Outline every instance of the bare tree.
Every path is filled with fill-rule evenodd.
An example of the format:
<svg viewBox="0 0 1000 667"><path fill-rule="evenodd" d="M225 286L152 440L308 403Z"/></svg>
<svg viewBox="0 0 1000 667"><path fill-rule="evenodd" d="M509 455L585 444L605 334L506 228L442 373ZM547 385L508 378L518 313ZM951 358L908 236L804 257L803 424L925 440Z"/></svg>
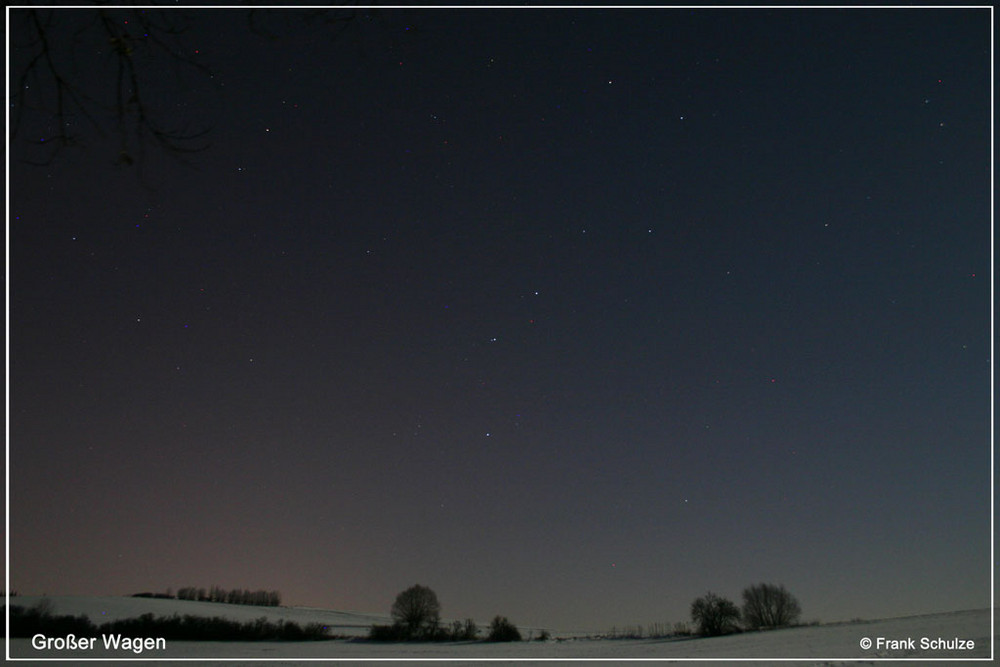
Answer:
<svg viewBox="0 0 1000 667"><path fill-rule="evenodd" d="M737 631L737 623L740 617L740 612L733 602L709 592L705 596L698 598L692 603L691 612L692 621L699 626L699 633L705 636L715 636Z"/></svg>
<svg viewBox="0 0 1000 667"><path fill-rule="evenodd" d="M798 600L781 585L760 583L746 588L743 592L743 620L747 627L754 628L787 626L796 622L801 612Z"/></svg>
<svg viewBox="0 0 1000 667"><path fill-rule="evenodd" d="M428 587L417 584L401 592L396 598L391 610L391 616L395 624L404 629L409 637L416 638L431 636L436 632L440 621L440 604L434 591Z"/></svg>

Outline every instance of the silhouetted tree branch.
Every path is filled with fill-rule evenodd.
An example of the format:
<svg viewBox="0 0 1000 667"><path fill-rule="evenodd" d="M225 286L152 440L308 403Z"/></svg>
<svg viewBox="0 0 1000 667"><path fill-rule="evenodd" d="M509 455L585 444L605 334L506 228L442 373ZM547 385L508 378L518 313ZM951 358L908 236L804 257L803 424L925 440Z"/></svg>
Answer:
<svg viewBox="0 0 1000 667"><path fill-rule="evenodd" d="M197 52L184 42L199 14L175 9L112 8L66 9L23 8L10 10L11 60L11 139L27 137L34 150L22 161L47 166L64 147L83 144L84 124L103 137L117 137L115 164L130 166L143 161L146 147L151 145L176 158L207 149L211 126L203 113L193 122L191 113L179 114L175 103L167 103L199 85L215 87L215 72L193 55ZM321 8L296 11L249 8L246 13L248 29L254 34L277 40L281 32L265 25L281 23L279 16L289 15L310 25L319 23L336 37L364 14L352 8ZM164 66L172 68L174 77L164 76Z"/></svg>
<svg viewBox="0 0 1000 667"><path fill-rule="evenodd" d="M71 10L11 9L12 61L12 137L17 138L26 131L37 132L32 142L40 150L25 162L47 164L65 147L80 143L80 120L84 120L101 135L108 133L105 119L110 112L119 143L117 163L131 165L141 158L144 146L148 141L174 155L203 150L208 127L193 129L169 124L167 109L154 110L146 92L164 81L150 64L161 60L190 70L209 81L214 76L208 67L185 55L177 41L187 28L185 15L181 12L113 9ZM26 110L39 113L39 127L26 128Z"/></svg>

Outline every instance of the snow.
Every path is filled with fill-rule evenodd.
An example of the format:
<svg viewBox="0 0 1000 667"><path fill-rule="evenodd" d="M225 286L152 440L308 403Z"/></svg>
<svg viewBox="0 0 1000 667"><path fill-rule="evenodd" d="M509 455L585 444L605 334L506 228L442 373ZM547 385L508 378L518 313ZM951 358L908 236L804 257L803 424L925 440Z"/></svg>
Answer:
<svg viewBox="0 0 1000 667"><path fill-rule="evenodd" d="M572 664L576 660L664 659L680 665L699 665L703 659L724 659L709 664L734 664L740 658L801 658L807 665L875 664L879 658L904 659L894 664L919 663L905 659L989 659L993 647L990 609L794 628L713 638L693 638L678 640L636 640L569 638L548 641L495 644L479 642L416 644L373 643L361 640L372 623L388 623L387 616L294 607L274 608L138 598L51 597L54 614L84 614L96 622L151 613L155 615L192 614L247 620L264 616L272 620L285 619L303 623L321 622L331 627L333 633L356 638L314 642L167 642L167 650L143 652L142 659L169 658L235 658L227 665L253 665L249 660L270 659L270 664L295 665L299 660L334 659L448 659L453 664L473 664L483 659L514 663L557 659ZM57 657L68 661L81 658L135 658L134 653L104 649L100 639L90 651L42 651L32 648L30 639L15 639L8 642L11 657ZM921 639L972 642L972 648L922 649ZM862 638L895 640L897 645L862 649ZM20 597L13 604L33 605L40 598ZM112 661L94 661L91 665L112 665ZM904 647L911 638L914 649ZM555 638L565 637L554 631Z"/></svg>

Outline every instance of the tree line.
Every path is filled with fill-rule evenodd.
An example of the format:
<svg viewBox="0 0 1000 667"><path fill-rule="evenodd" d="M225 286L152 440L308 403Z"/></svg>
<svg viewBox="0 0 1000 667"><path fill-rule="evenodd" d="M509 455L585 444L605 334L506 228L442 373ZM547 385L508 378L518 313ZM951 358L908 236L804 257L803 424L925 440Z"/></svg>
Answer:
<svg viewBox="0 0 1000 667"><path fill-rule="evenodd" d="M260 606L278 607L281 603L281 595L279 591L236 589L226 590L218 586L213 586L209 589L203 588L189 587L179 588L175 596L169 590L165 593L150 593L146 592L134 594L133 597L142 597L172 599Z"/></svg>

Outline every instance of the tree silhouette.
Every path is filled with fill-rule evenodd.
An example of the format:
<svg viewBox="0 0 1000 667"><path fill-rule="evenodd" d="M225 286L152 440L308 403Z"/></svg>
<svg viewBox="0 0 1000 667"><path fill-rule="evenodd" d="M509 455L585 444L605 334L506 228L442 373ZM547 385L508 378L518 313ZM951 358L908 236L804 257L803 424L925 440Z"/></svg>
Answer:
<svg viewBox="0 0 1000 667"><path fill-rule="evenodd" d="M417 584L401 592L396 598L391 610L391 616L395 624L404 629L408 638L423 638L432 636L436 633L440 619L440 604L436 595L430 588Z"/></svg>
<svg viewBox="0 0 1000 667"><path fill-rule="evenodd" d="M692 619L699 627L699 633L705 636L713 636L725 634L736 631L736 624L741 614L733 602L709 592L705 596L698 598L692 603L691 612Z"/></svg>
<svg viewBox="0 0 1000 667"><path fill-rule="evenodd" d="M754 628L787 626L797 621L801 611L798 601L781 585L777 585L761 583L747 588L743 591L743 620L747 627Z"/></svg>

